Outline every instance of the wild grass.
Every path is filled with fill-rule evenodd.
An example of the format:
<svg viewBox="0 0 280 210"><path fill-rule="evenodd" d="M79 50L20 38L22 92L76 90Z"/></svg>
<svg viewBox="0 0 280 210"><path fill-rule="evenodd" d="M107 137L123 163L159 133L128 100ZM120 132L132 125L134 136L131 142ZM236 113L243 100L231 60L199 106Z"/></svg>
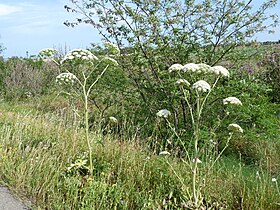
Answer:
<svg viewBox="0 0 280 210"><path fill-rule="evenodd" d="M104 135L98 131L91 131L90 136L93 140L92 148L94 172L92 176L88 173L88 162L87 146L84 140L85 136L83 129L72 119L67 123L63 123L68 113L61 115L57 113L44 113L34 110L32 103L24 101L24 107L32 107L28 110L20 109L20 101L16 107L2 103L0 118L0 181L7 185L17 194L32 202L33 209L188 209L189 203L187 196L191 191L190 185L191 181L191 171L178 157L157 155L146 149L140 139L132 141L111 135ZM241 155L239 160L232 157L223 157L211 171L206 171L206 165L201 165L201 190L205 209L279 209L279 196L275 183L271 182L272 177L279 179L276 172L272 173L268 167L261 167L245 164ZM271 164L268 158L267 165Z"/></svg>

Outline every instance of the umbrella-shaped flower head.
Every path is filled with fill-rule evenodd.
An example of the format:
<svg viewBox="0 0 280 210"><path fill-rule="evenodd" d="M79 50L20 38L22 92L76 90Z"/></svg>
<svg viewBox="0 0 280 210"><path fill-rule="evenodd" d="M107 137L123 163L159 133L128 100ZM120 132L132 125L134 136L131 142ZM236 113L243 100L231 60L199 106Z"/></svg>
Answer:
<svg viewBox="0 0 280 210"><path fill-rule="evenodd" d="M211 88L209 84L205 81L204 80L200 80L198 81L192 85L192 88L198 91L199 92L206 92L210 90Z"/></svg>
<svg viewBox="0 0 280 210"><path fill-rule="evenodd" d="M234 97L230 97L223 99L223 104L225 105L229 104L238 105L242 105L242 103L238 98Z"/></svg>

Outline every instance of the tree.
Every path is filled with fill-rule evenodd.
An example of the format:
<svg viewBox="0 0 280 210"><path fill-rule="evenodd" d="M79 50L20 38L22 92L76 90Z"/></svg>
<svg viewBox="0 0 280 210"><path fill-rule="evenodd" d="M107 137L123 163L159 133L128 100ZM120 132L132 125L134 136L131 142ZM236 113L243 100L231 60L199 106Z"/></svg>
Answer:
<svg viewBox="0 0 280 210"><path fill-rule="evenodd" d="M97 29L102 36L107 40L114 40L122 48L127 45L139 48L144 56L150 60L150 54L155 55L159 55L164 60L168 59L169 64L175 62L182 60L184 62L188 59L191 53L202 49L207 54L200 59L206 59L207 63L214 64L220 61L224 55L237 45L238 45L252 37L257 33L268 29L272 26L276 26L278 22L276 15L266 15L266 11L277 4L277 0L269 0L265 2L254 12L252 8L253 0L246 1L232 0L205 0L201 2L193 0L132 0L128 1L120 0L69 0L73 3L74 7L65 6L66 10L82 14L83 18L77 18L77 23L64 22L68 26L74 26L80 23L90 24ZM264 22L269 20L270 22L267 26ZM170 58L170 52L175 55ZM224 48L221 53L220 46Z"/></svg>
<svg viewBox="0 0 280 210"><path fill-rule="evenodd" d="M176 117L176 111L168 81L165 78L168 67L175 63L179 63L184 64L189 62L206 63L213 66L228 58L236 47L245 43L257 33L268 30L278 24L278 20L276 15L267 15L266 11L276 5L277 0L267 0L257 9L253 8L253 0L244 1L236 0L206 0L202 1L188 0L71 0L72 6L65 6L66 11L76 13L80 16L73 22L66 21L65 25L73 27L81 23L89 24L93 26L105 40L115 42L121 50L123 60L120 62L124 70L128 72L142 98L143 102L148 105L150 111L154 113L157 106L167 107L172 110Z"/></svg>

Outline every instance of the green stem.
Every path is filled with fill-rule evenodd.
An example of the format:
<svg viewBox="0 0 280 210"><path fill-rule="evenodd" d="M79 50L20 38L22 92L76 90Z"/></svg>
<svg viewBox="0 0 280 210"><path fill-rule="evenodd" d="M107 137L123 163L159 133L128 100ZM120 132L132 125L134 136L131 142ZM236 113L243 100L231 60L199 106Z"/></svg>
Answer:
<svg viewBox="0 0 280 210"><path fill-rule="evenodd" d="M88 97L88 95L89 95L92 88L99 80L103 75L109 66L108 64L101 73L102 74L98 75L97 79L91 84L86 93Z"/></svg>
<svg viewBox="0 0 280 210"><path fill-rule="evenodd" d="M188 99L186 95L185 89L183 89L184 98L187 103L187 104L189 108L192 122L192 126L194 126L195 122L194 120L193 111Z"/></svg>
<svg viewBox="0 0 280 210"><path fill-rule="evenodd" d="M85 123L86 139L88 147L89 154L90 168L90 175L92 175L93 171L92 157L92 153L91 144L89 137L89 126L88 109L88 95L86 90L86 86L87 80L85 77L83 88L84 99L85 109Z"/></svg>
<svg viewBox="0 0 280 210"><path fill-rule="evenodd" d="M210 94L215 87L217 83L220 78L220 76L218 76L212 87L208 92L202 103L199 115L201 115L202 110L205 103Z"/></svg>
<svg viewBox="0 0 280 210"><path fill-rule="evenodd" d="M197 118L195 124L194 136L195 140L194 145L194 158L193 160L194 164L192 174L192 183L193 195L195 207L198 207L198 192L196 188L197 175L198 169L197 160L198 162L198 150L199 132L199 127L201 111L200 102L200 97L198 91L197 94Z"/></svg>
<svg viewBox="0 0 280 210"><path fill-rule="evenodd" d="M195 206L195 207L199 207L197 206L198 204L198 199L196 187L196 180L197 176L196 178L197 172L197 156L196 158L197 150L197 143L198 143L196 139L195 144L195 152L194 165L192 173L192 185L193 195Z"/></svg>

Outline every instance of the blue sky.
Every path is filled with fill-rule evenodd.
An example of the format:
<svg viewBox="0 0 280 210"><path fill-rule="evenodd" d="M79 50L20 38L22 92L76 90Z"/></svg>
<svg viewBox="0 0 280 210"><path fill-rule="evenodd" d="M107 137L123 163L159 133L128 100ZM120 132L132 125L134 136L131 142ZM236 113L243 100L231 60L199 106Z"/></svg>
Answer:
<svg viewBox="0 0 280 210"><path fill-rule="evenodd" d="M2 43L6 49L4 52L4 57L19 56L26 56L26 51L28 51L29 55L36 54L40 49L51 47L66 49L83 48L90 46L90 43L99 43L101 38L95 29L91 26L82 24L74 28L67 27L62 23L68 19L73 21L76 17L74 13L67 13L64 7L65 4L69 4L70 0L0 0L0 43ZM271 34L263 33L258 35L257 38L260 41L275 41L280 40L280 28L278 27L275 34ZM280 4L278 3L276 8L270 11L272 13L277 13L280 17ZM261 0L253 0L258 4L264 2Z"/></svg>
<svg viewBox="0 0 280 210"><path fill-rule="evenodd" d="M65 45L67 49L81 48L85 48L94 42L100 42L100 37L93 27L88 25L82 24L75 28L67 27L62 23L68 19L73 21L76 17L74 13L69 13L64 9L64 5L70 2L67 0L0 0L0 43L2 43L6 49L4 52L4 57L17 56L26 56L26 50L31 54L36 54L40 49L52 47L65 49Z"/></svg>

